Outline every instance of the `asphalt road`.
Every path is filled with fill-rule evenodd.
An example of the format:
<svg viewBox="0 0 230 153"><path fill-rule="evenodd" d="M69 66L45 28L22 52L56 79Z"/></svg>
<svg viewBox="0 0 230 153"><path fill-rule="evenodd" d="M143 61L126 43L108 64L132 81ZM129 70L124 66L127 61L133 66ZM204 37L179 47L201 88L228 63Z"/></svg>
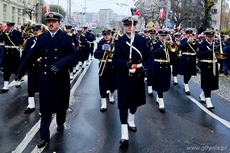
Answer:
<svg viewBox="0 0 230 153"><path fill-rule="evenodd" d="M36 153L40 152L47 153L143 153L155 153L168 152L172 153L187 152L211 152L215 153L219 152L226 153L230 153L230 118L229 114L230 110L230 102L213 93L212 101L215 108L212 112L205 108L205 104L199 102L199 94L201 90L197 83L190 81L190 86L191 96L186 96L183 90L182 76L178 77L179 84L175 86L171 85L171 89L164 94L165 105L166 109L165 113L159 112L158 107L155 101L156 91L152 98L147 95L147 103L139 108L136 114L135 122L137 127L137 133L129 132L129 147L126 149L119 149L120 131L120 124L116 98L113 105L108 102L108 109L105 113L100 112L100 99L98 83L98 61L94 58L89 66L77 74L72 84L70 103L70 109L68 113L65 125L65 129L63 133L56 133L55 115L50 128L51 134L51 141L45 148L39 149L35 146L40 141L39 134L39 117L38 95L36 95L36 111L28 115L23 112L27 105L27 81L23 82L20 88L11 87L9 92L0 95L0 152L7 153L13 152L17 153L21 152L26 153ZM1 88L4 82L0 81Z"/></svg>

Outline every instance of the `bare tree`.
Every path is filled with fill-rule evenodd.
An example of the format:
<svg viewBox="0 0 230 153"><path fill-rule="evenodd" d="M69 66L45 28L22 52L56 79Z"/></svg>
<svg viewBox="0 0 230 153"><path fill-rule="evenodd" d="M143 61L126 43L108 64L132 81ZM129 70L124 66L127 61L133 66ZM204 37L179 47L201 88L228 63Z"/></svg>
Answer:
<svg viewBox="0 0 230 153"><path fill-rule="evenodd" d="M22 2L24 6L22 7L24 7L23 10L23 15L27 15L26 14L28 15L30 20L32 20L34 15L35 17L36 15L36 5L32 6L30 6L25 2L27 1L22 1Z"/></svg>

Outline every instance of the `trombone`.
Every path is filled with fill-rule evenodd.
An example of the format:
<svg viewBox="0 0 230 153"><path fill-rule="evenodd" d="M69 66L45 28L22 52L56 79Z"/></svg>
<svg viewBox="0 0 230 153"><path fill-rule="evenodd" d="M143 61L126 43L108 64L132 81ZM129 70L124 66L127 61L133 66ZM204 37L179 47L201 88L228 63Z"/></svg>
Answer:
<svg viewBox="0 0 230 153"><path fill-rule="evenodd" d="M168 48L169 51L171 52L175 52L179 49L179 45L175 42L174 43L170 34L169 35L170 40L166 42L166 44Z"/></svg>
<svg viewBox="0 0 230 153"><path fill-rule="evenodd" d="M10 34L10 30L8 29L7 29L3 32L8 36Z"/></svg>
<svg viewBox="0 0 230 153"><path fill-rule="evenodd" d="M109 57L111 59L113 56L113 52L115 48L114 43L115 40L118 40L118 37L120 30L119 30L113 34L111 43L109 44L105 44L102 46L102 50L104 50L103 58L102 56L101 62L99 66L99 73L98 71L99 76L103 76L102 75L104 71L104 69L108 60ZM112 45L112 49L111 51L111 47Z"/></svg>
<svg viewBox="0 0 230 153"><path fill-rule="evenodd" d="M109 44L105 44L103 45L102 46L102 50L104 50L104 52L103 56L101 60L101 62L99 66L99 73L98 71L99 76L103 76L102 75L104 71L104 69L106 65L108 58L108 57L112 57L112 55L109 55L113 53L109 50L111 50L111 46Z"/></svg>
<svg viewBox="0 0 230 153"><path fill-rule="evenodd" d="M226 58L227 56L224 52L223 54L222 44L221 37L219 36L220 50L220 52L215 53L217 59L222 59L222 60Z"/></svg>

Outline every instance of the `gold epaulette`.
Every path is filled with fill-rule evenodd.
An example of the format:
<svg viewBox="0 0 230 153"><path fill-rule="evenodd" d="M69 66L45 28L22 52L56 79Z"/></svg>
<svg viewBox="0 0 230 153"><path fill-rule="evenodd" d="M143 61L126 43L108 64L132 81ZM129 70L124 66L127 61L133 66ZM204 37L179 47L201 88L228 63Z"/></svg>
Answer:
<svg viewBox="0 0 230 153"><path fill-rule="evenodd" d="M70 33L67 33L68 36L72 36L74 34Z"/></svg>
<svg viewBox="0 0 230 153"><path fill-rule="evenodd" d="M46 32L41 32L43 33L40 33L36 36L38 37L44 34Z"/></svg>

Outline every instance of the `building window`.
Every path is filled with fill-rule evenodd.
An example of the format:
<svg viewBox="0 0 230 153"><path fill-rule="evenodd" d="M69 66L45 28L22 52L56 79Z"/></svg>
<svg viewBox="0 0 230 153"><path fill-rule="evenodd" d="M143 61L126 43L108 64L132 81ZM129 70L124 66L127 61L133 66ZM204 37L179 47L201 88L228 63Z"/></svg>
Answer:
<svg viewBox="0 0 230 153"><path fill-rule="evenodd" d="M15 22L15 7L12 7L12 16L11 17L13 22Z"/></svg>
<svg viewBox="0 0 230 153"><path fill-rule="evenodd" d="M212 24L215 25L217 24L217 21L216 20L212 20Z"/></svg>
<svg viewBox="0 0 230 153"><path fill-rule="evenodd" d="M217 9L212 9L212 14L217 14Z"/></svg>
<svg viewBox="0 0 230 153"><path fill-rule="evenodd" d="M18 9L17 22L18 24L22 23L20 21L21 17L20 12L21 14L21 9Z"/></svg>
<svg viewBox="0 0 230 153"><path fill-rule="evenodd" d="M5 4L3 4L3 21L6 21L7 20L6 15L7 5Z"/></svg>

